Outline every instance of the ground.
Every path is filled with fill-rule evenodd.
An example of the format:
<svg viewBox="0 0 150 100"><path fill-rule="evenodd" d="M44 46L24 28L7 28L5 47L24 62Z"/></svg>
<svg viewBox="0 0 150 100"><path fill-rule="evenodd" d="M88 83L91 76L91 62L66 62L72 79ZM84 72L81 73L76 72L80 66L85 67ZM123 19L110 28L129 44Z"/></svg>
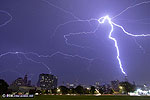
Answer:
<svg viewBox="0 0 150 100"><path fill-rule="evenodd" d="M135 97L127 96L51 96L47 95L49 96L37 96L34 98L0 98L0 100L150 100L150 97L146 96Z"/></svg>

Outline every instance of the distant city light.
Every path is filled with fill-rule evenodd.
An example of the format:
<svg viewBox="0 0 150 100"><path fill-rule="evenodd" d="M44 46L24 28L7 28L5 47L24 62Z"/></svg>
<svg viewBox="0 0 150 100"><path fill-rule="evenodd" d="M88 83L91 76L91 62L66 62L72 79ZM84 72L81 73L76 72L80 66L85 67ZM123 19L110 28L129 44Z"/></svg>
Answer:
<svg viewBox="0 0 150 100"><path fill-rule="evenodd" d="M146 90L138 89L136 91L128 93L130 96L150 96L150 90Z"/></svg>
<svg viewBox="0 0 150 100"><path fill-rule="evenodd" d="M118 86L120 87L118 88L122 90L124 88L122 86Z"/></svg>
<svg viewBox="0 0 150 100"><path fill-rule="evenodd" d="M61 91L58 87L57 90L57 92L60 92Z"/></svg>

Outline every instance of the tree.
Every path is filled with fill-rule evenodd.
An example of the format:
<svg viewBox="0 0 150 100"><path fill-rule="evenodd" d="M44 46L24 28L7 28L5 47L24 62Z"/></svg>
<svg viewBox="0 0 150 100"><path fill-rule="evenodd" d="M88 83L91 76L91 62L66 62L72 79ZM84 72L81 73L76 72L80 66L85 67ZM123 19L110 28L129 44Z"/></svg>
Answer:
<svg viewBox="0 0 150 100"><path fill-rule="evenodd" d="M126 81L124 82L120 82L120 86L122 87L124 93L133 92L135 91L135 85L132 84Z"/></svg>
<svg viewBox="0 0 150 100"><path fill-rule="evenodd" d="M53 94L57 94L57 88L53 88L55 89L51 89L52 93Z"/></svg>
<svg viewBox="0 0 150 100"><path fill-rule="evenodd" d="M112 88L109 88L107 93L109 94L113 94L114 93Z"/></svg>
<svg viewBox="0 0 150 100"><path fill-rule="evenodd" d="M12 89L8 89L7 92L7 94L12 94Z"/></svg>
<svg viewBox="0 0 150 100"><path fill-rule="evenodd" d="M0 95L5 94L7 92L8 88L9 85L6 83L8 82L6 82L2 79L0 79Z"/></svg>
<svg viewBox="0 0 150 100"><path fill-rule="evenodd" d="M84 92L84 91L83 87L79 85L79 87L78 85L75 89L76 93L81 94L85 93Z"/></svg>
<svg viewBox="0 0 150 100"><path fill-rule="evenodd" d="M84 94L89 94L90 92L90 90L86 88L84 90Z"/></svg>
<svg viewBox="0 0 150 100"><path fill-rule="evenodd" d="M90 93L93 94L95 93L95 87L93 86L91 86Z"/></svg>
<svg viewBox="0 0 150 100"><path fill-rule="evenodd" d="M69 92L67 93L71 94L75 94L75 90L72 86L72 88L69 88Z"/></svg>
<svg viewBox="0 0 150 100"><path fill-rule="evenodd" d="M36 90L34 89L30 89L29 92L29 94L35 94Z"/></svg>
<svg viewBox="0 0 150 100"><path fill-rule="evenodd" d="M60 86L59 88L62 94L68 94L69 89L65 86Z"/></svg>

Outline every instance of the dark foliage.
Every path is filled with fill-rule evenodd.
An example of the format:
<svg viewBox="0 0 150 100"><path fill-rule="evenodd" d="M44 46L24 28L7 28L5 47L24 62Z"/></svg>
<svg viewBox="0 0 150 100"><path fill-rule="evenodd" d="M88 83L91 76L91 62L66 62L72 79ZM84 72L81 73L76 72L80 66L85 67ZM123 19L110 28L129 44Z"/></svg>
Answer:
<svg viewBox="0 0 150 100"><path fill-rule="evenodd" d="M8 82L3 81L5 80L0 79L0 95L5 94L6 94L8 90L8 86L10 86L6 83Z"/></svg>
<svg viewBox="0 0 150 100"><path fill-rule="evenodd" d="M59 88L62 94L68 94L69 89L65 86L60 86Z"/></svg>
<svg viewBox="0 0 150 100"><path fill-rule="evenodd" d="M79 87L78 85L75 89L76 93L81 94L85 93L84 92L84 88L83 87L79 85Z"/></svg>
<svg viewBox="0 0 150 100"><path fill-rule="evenodd" d="M93 86L91 86L90 93L93 94L95 93L95 87Z"/></svg>
<svg viewBox="0 0 150 100"><path fill-rule="evenodd" d="M121 85L124 89L125 94L126 93L130 92L134 92L135 90L135 85L132 84L126 81L124 82L120 82L120 87Z"/></svg>

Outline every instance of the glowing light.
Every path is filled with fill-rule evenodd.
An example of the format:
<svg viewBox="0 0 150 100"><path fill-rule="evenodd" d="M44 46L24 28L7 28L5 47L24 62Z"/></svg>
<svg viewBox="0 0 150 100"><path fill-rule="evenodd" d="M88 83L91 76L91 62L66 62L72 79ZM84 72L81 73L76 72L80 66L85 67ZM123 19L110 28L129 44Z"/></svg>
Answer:
<svg viewBox="0 0 150 100"><path fill-rule="evenodd" d="M97 90L99 89L95 89L96 93L95 96L100 96L102 94Z"/></svg>
<svg viewBox="0 0 150 100"><path fill-rule="evenodd" d="M113 29L114 25L113 27L113 22L112 22L110 17L108 15L106 16L99 18L98 22L101 24L102 24L106 21L104 20L108 20L109 23L111 27L111 30L109 34L109 39L113 40L114 41L117 52L117 57L119 64L121 70L124 75L127 76L127 75L122 66L122 63L120 59L119 48L117 44L117 40L111 36L113 31L114 31L114 27Z"/></svg>
<svg viewBox="0 0 150 100"><path fill-rule="evenodd" d="M90 88L88 87L85 89L90 90Z"/></svg>
<svg viewBox="0 0 150 100"><path fill-rule="evenodd" d="M58 93L61 92L61 91L58 87L57 90Z"/></svg>
<svg viewBox="0 0 150 100"><path fill-rule="evenodd" d="M115 42L115 46L117 51L117 57L120 67L121 70L124 75L127 76L127 75L124 70L122 66L122 62L121 61L119 52L119 48L117 44L117 40L116 39L112 37L112 33L114 30L114 28L112 27L116 26L122 29L125 34L135 37L143 37L150 36L150 34L141 34L135 35L131 33L126 31L123 27L123 26L117 24L111 21L111 19L108 15L100 18L99 18L98 22L101 24L102 24L106 21L104 20L108 20L109 23L111 27L111 30L109 34L109 39L113 40ZM148 2L143 2L146 3L150 3ZM140 48L142 48L141 45ZM139 3L142 4L144 3ZM134 5L133 7L135 7Z"/></svg>
<svg viewBox="0 0 150 100"><path fill-rule="evenodd" d="M120 87L118 88L122 90L124 88L122 86L118 86Z"/></svg>

